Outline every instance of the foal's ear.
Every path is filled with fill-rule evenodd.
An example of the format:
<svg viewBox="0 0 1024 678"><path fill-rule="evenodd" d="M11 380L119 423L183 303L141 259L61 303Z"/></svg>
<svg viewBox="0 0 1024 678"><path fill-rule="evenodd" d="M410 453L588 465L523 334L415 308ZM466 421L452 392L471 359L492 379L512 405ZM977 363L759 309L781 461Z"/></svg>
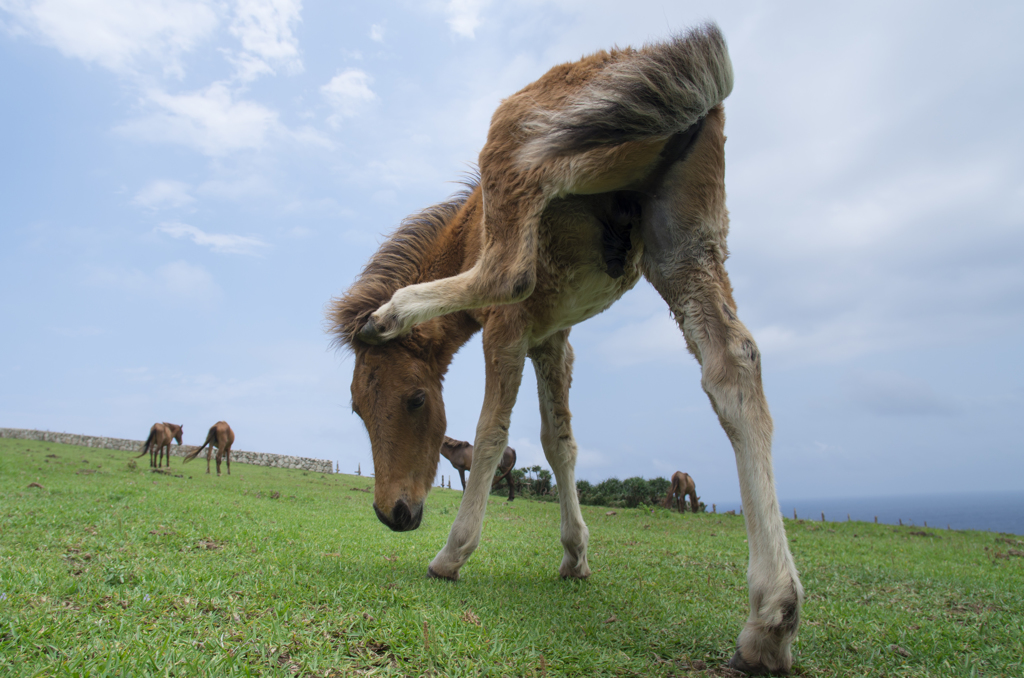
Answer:
<svg viewBox="0 0 1024 678"><path fill-rule="evenodd" d="M413 344L419 349L420 357L438 368L442 374L446 373L454 354L461 346L446 334L444 326L435 319L432 320L415 326L410 333Z"/></svg>

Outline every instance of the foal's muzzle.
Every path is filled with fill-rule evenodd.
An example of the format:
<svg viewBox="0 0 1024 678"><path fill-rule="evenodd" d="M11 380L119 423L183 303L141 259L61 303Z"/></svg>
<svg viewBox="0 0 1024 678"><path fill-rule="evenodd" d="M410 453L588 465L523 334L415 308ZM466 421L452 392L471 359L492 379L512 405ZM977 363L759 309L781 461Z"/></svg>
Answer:
<svg viewBox="0 0 1024 678"><path fill-rule="evenodd" d="M412 510L409 505L404 499L400 499L392 509L390 517L380 510L375 502L373 507L379 520L393 531L409 531L417 529L421 523L423 510L423 504L421 503Z"/></svg>

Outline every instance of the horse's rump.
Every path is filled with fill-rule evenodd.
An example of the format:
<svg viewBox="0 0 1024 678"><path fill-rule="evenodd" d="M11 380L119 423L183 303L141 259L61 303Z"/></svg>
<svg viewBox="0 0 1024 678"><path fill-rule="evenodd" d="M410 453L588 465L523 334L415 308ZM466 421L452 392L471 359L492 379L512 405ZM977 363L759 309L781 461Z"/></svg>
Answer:
<svg viewBox="0 0 1024 678"><path fill-rule="evenodd" d="M717 25L707 24L664 42L648 45L639 50L629 49L598 53L579 63L589 65L594 71L585 85L551 106L544 105L521 124L533 138L525 143L520 158L534 166L558 156L587 152L596 148L671 136L682 132L728 96L733 87L733 74L726 44ZM553 69L534 84L545 85L561 76L560 70L578 68L577 64L567 64ZM549 89L558 90L566 85L559 83Z"/></svg>

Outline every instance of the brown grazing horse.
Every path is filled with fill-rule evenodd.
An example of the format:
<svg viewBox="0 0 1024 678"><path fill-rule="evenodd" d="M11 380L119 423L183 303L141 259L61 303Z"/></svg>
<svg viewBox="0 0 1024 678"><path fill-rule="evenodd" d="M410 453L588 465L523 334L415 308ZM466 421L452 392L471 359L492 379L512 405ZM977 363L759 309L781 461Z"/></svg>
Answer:
<svg viewBox="0 0 1024 678"><path fill-rule="evenodd" d="M570 425L569 392L573 355L568 339L570 327L606 309L644 276L664 298L702 372L701 383L734 449L749 541L749 614L730 665L747 673L786 672L792 667L791 645L798 628L803 591L788 546L774 485L771 452L772 422L762 387L760 353L739 317L726 270L728 215L725 202L724 99L732 90L732 70L725 42L716 26L707 25L675 38L638 49L606 50L558 67L502 102L492 118L487 140L479 158L480 181L458 196L406 220L371 259L349 291L332 301L329 318L337 343L355 352L351 405L368 430L375 467L374 509L383 524L396 531L417 529L433 481L446 428L441 382L457 349L482 327L486 382L484 401L475 439L475 464L447 541L428 567L430 576L452 580L479 544L492 476L507 444L509 423L527 356L537 372L543 449L560 488L574 488L577 447ZM562 577L588 578L588 532L574 491L559 492L563 557L559 570Z"/></svg>
<svg viewBox="0 0 1024 678"><path fill-rule="evenodd" d="M183 427L178 425L165 422L163 423L155 423L151 428L150 433L143 446L141 453L136 458L143 456L148 452L150 456L150 465L154 468L161 468L164 454L166 455L166 466L170 468L170 446L173 438L178 445L182 445Z"/></svg>
<svg viewBox="0 0 1024 678"><path fill-rule="evenodd" d="M213 448L217 447L216 458L217 475L221 476L221 463L222 455L226 460L227 475L230 475L230 450L235 438L233 431L225 421L220 421L210 428L205 441L202 446L191 452L184 458L184 462L190 461L199 455L203 449L207 449L207 473L210 473L210 464Z"/></svg>
<svg viewBox="0 0 1024 678"><path fill-rule="evenodd" d="M461 441L445 436L439 453L450 461L455 469L458 470L464 492L466 487L465 472L471 471L473 452L473 445L465 441ZM498 477L493 480L491 489L499 485L503 480L507 482L509 490L508 501L514 501L514 484L510 475L515 465L517 458L515 450L510 447L506 447L498 464Z"/></svg>
<svg viewBox="0 0 1024 678"><path fill-rule="evenodd" d="M663 503L663 507L671 509L674 503L677 510L681 513L685 513L685 500L684 496L688 494L692 512L697 513L699 504L699 498L696 493L694 480L686 473L678 471L671 476L671 486Z"/></svg>

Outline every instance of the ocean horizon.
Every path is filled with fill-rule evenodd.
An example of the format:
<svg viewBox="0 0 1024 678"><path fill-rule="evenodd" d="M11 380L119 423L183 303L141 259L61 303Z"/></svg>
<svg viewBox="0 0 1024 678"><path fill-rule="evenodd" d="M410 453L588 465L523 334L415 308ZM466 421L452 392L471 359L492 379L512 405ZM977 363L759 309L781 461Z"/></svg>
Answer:
<svg viewBox="0 0 1024 678"><path fill-rule="evenodd" d="M783 517L801 519L820 521L823 513L827 522L843 522L848 520L887 524L924 527L935 529L974 530L1020 535L1024 535L1024 491L1005 491L999 492L956 493L860 497L833 497L814 499L779 499ZM718 505L717 511L740 510L739 502L727 502Z"/></svg>

